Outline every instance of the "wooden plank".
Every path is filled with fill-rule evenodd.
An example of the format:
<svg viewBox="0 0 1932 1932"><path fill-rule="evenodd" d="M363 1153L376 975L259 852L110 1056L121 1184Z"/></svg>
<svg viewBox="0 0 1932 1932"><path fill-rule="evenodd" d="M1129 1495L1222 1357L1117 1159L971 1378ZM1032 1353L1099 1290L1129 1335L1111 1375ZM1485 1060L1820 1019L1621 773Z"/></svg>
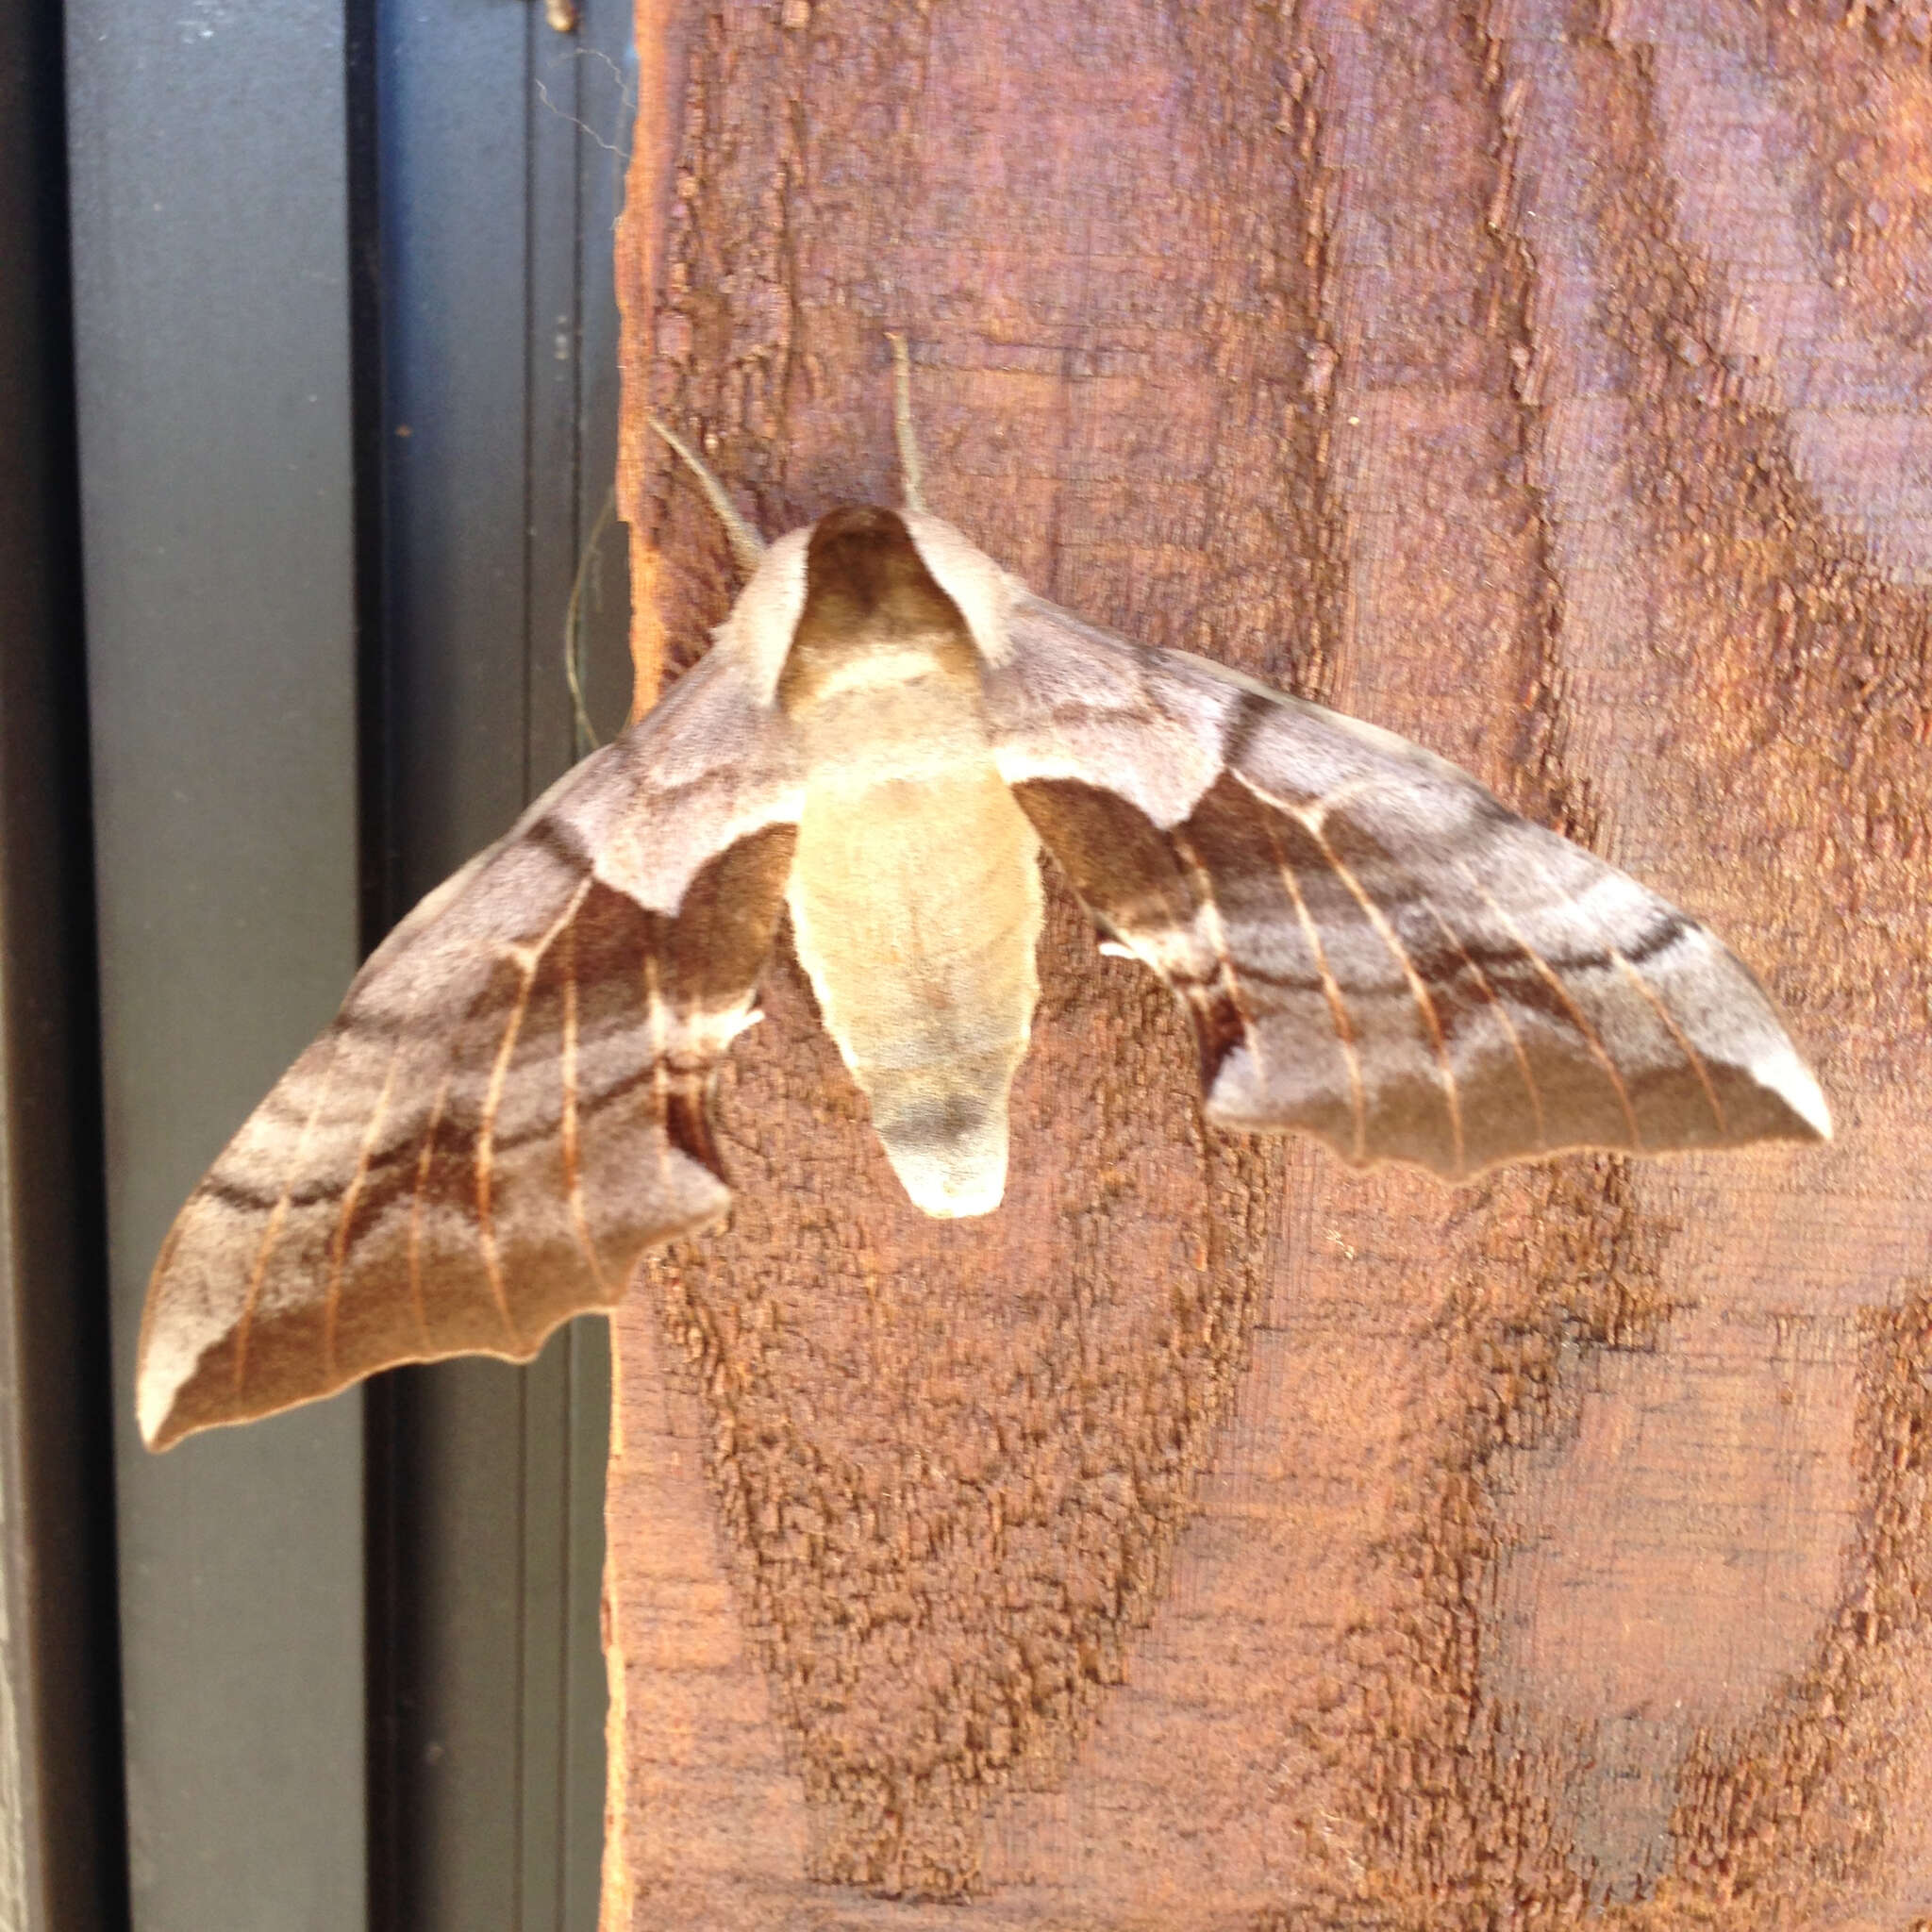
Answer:
<svg viewBox="0 0 1932 1932"><path fill-rule="evenodd" d="M647 407L691 426L768 531L894 491L884 329L908 330L935 505L1049 596L1137 637L1202 651L1417 737L1707 916L1763 974L1819 1067L1840 1125L1831 1150L1636 1163L1579 1158L1450 1194L1412 1175L1349 1175L1310 1149L1200 1134L1188 1049L1164 997L1092 947L1057 890L1007 1206L986 1223L924 1224L902 1203L788 955L725 1085L724 1135L740 1192L730 1230L651 1271L620 1320L611 1621L621 1733L606 1926L1065 1926L1903 1925L1932 1910L1928 1441L1932 1359L1925 1145L1931 525L1923 186L1932 119L1924 53L1885 8L1800 15L1713 0L1577 18L1551 0L1471 15L1436 3L902 8L862 0L702 16L640 6L641 96L625 254L626 468L641 664L689 662L732 590L721 535L641 435Z"/></svg>

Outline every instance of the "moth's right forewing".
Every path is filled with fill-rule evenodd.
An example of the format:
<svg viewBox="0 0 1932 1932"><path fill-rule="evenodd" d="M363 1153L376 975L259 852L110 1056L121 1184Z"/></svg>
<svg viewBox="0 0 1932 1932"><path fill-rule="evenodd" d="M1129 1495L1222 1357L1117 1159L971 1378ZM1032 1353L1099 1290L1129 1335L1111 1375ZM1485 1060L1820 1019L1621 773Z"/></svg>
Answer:
<svg viewBox="0 0 1932 1932"><path fill-rule="evenodd" d="M561 1319L615 1302L641 1248L714 1220L728 1204L706 1113L716 1059L745 1023L790 872L798 792L784 725L728 658L700 665L657 713L562 779L505 838L422 903L366 964L329 1030L300 1058L223 1152L175 1221L150 1283L136 1391L143 1436L158 1448L198 1427L248 1419L323 1395L381 1367L468 1351L527 1358Z"/></svg>
<svg viewBox="0 0 1932 1932"><path fill-rule="evenodd" d="M1348 1161L1403 1160L1457 1179L1508 1159L1586 1146L1646 1151L1829 1137L1824 1101L1754 977L1698 923L1591 854L1513 815L1463 772L1391 733L1282 695L1185 655L1137 648L1033 599L1014 610L1012 662L988 678L1002 772L1102 927L1175 988L1196 1024L1208 1117L1232 1127L1294 1127L1320 1137Z"/></svg>
<svg viewBox="0 0 1932 1932"><path fill-rule="evenodd" d="M1406 741L1307 704L1283 700L1251 720L1238 758L1241 779L1260 804L1314 828L1311 874L1344 884L1343 921L1356 921L1365 983L1381 983L1404 1005L1390 972L1398 968L1454 1111L1464 1173L1524 1155L1579 1146L1651 1151L1830 1138L1830 1118L1821 1091L1756 977L1701 922L1589 851L1510 812L1462 771Z"/></svg>

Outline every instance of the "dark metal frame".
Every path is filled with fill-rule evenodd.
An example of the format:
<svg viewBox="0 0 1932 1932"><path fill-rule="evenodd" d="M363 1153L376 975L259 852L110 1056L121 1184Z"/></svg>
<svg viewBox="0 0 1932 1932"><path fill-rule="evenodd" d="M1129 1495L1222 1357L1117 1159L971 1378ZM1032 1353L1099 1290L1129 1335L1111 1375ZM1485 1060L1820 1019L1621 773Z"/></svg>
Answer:
<svg viewBox="0 0 1932 1932"><path fill-rule="evenodd" d="M85 684L82 655L66 235L66 180L59 19L54 8L0 8L0 1923L23 1932L107 1932L126 1919L109 1441Z"/></svg>
<svg viewBox="0 0 1932 1932"><path fill-rule="evenodd" d="M377 7L367 58L378 93L358 206L378 210L379 237L360 253L384 358L365 423L363 491L381 504L370 632L382 640L382 751L371 774L376 931L500 830L574 758L564 623L577 583L591 708L611 729L628 704L625 559L619 526L601 516L615 463L615 317L608 248L628 128L628 6L601 0L567 37L546 26L541 8ZM608 1376L603 1324L575 1324L526 1372L475 1360L391 1376L371 1391L373 1736L378 1922L401 1927L590 1926L595 1920L601 1842L604 1684L596 1621Z"/></svg>
<svg viewBox="0 0 1932 1932"><path fill-rule="evenodd" d="M580 1323L528 1371L472 1362L410 1373L263 1425L195 1439L158 1461L139 1449L125 1398L143 1278L171 1212L222 1141L335 1006L356 958L414 897L491 836L572 757L563 614L581 580L593 710L612 724L627 700L622 545L603 512L614 457L616 338L608 249L627 133L627 0L591 0L575 37L555 34L537 5L465 0L67 0L67 80L98 927L113 1385L82 1373L96 1441L112 1402L134 1926L154 1932L236 1923L324 1928L586 1928L595 1921L604 1690L596 1625L607 1373L601 1326ZM111 1703L112 1674L98 1658L80 1674Z"/></svg>

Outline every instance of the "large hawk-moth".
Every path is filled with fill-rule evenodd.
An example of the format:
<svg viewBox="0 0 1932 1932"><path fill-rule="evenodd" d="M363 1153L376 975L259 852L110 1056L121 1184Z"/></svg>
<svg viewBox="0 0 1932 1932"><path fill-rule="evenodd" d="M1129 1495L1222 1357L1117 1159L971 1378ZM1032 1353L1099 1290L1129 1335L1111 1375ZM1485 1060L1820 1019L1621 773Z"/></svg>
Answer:
<svg viewBox="0 0 1932 1932"><path fill-rule="evenodd" d="M707 654L637 725L578 765L399 924L357 975L339 1014L238 1132L179 1213L155 1268L141 1341L137 1402L149 1445L318 1398L382 1367L472 1351L527 1359L559 1321L616 1302L641 1252L722 1217L730 1200L709 1120L719 1058L747 1024L782 907L826 1024L913 1203L934 1216L987 1213L1005 1185L1008 1091L1032 1024L1044 847L1091 913L1105 946L1141 960L1180 996L1199 1041L1206 1117L1221 1126L1308 1132L1348 1162L1411 1161L1456 1181L1505 1161L1582 1147L1649 1151L1829 1138L1825 1101L1753 975L1699 923L1581 848L1512 814L1468 774L1406 741L1181 653L1136 646L1041 599L923 506L902 349L897 349L904 508L840 508L764 547L696 456L660 428L698 475L751 575Z"/></svg>

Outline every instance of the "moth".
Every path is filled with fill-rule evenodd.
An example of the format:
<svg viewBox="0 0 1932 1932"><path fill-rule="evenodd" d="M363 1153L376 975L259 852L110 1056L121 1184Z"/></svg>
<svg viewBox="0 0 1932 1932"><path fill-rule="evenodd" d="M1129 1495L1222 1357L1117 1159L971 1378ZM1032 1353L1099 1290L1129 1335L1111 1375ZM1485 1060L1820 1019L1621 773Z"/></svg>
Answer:
<svg viewBox="0 0 1932 1932"><path fill-rule="evenodd" d="M149 1446L320 1397L385 1366L471 1352L527 1359L561 1320L615 1305L641 1251L718 1221L730 1199L710 1118L720 1059L749 1023L782 908L821 1011L907 1195L929 1216L981 1216L1000 1204L1008 1158L1008 1095L1035 1011L1043 847L1091 916L1104 949L1140 960L1179 996L1198 1042L1206 1119L1221 1127L1308 1133L1347 1163L1410 1162L1457 1182L1504 1162L1588 1147L1642 1152L1829 1138L1826 1102L1753 974L1697 921L1581 848L1514 815L1464 772L1407 741L1180 652L1140 647L1042 600L924 506L904 344L895 342L903 508L841 508L765 547L701 461L662 425L714 505L750 577L706 656L630 731L583 761L400 924L358 974L338 1015L242 1127L180 1211L154 1269L140 1347L137 1409Z"/></svg>

